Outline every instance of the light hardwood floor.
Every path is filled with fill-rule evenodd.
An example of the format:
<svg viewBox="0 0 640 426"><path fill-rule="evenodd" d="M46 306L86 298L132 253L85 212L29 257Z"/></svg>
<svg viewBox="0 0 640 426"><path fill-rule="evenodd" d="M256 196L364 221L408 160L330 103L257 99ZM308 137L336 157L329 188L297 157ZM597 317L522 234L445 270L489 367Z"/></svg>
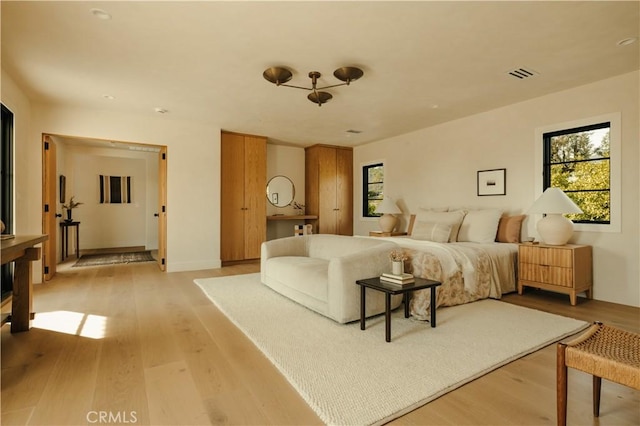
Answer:
<svg viewBox="0 0 640 426"><path fill-rule="evenodd" d="M258 272L259 264L249 264L197 272L161 273L154 263L105 266L89 268L71 268L70 263L61 265L57 276L47 284L36 286L34 305L37 316L36 326L26 333L10 334L8 324L2 327L1 354L2 424L64 425L71 424L95 424L103 416L101 423L172 425L195 424L306 425L321 424L320 420L286 380L237 328L210 302L192 282L196 278ZM392 422L397 425L453 425L474 424L497 425L555 425L555 345L551 345L484 376ZM568 424L623 425L640 425L640 392L603 380L600 419L592 418L590 376L570 369ZM567 296L530 291L521 296L507 295L504 301L590 321L598 320L640 333L640 309L580 298L577 306L570 306Z"/></svg>

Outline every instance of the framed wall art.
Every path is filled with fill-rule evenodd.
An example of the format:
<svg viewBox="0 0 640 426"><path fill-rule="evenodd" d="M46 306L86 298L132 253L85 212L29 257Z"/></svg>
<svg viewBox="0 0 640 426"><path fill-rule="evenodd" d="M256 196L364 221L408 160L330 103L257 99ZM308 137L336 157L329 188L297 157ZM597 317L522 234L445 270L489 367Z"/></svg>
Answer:
<svg viewBox="0 0 640 426"><path fill-rule="evenodd" d="M59 180L59 202L63 204L66 202L66 178L64 175L60 175Z"/></svg>
<svg viewBox="0 0 640 426"><path fill-rule="evenodd" d="M477 196L487 196L506 195L506 168L501 169L483 170L477 172Z"/></svg>

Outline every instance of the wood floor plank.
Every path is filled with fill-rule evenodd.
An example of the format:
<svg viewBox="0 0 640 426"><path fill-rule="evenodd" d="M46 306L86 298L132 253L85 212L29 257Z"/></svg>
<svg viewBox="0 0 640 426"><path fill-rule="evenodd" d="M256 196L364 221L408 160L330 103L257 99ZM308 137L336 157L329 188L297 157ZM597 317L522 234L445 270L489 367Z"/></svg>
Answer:
<svg viewBox="0 0 640 426"><path fill-rule="evenodd" d="M7 323L2 328L1 345L2 424L27 424L47 425L86 424L89 410L106 410L115 414L136 411L136 424L321 424L320 420L282 375L235 325L213 305L192 281L197 278L259 272L259 263L236 265L213 270L163 273L152 263L72 268L72 259L60 266L54 280L35 288L34 307L40 318L48 320L57 316L68 319L59 331L49 323L27 333L11 334ZM447 425L468 424L491 425L555 425L555 346L551 345L506 365L391 422L400 425ZM640 392L614 383L603 381L600 419L594 419L591 413L591 377L583 373L569 370L568 424L629 425L640 424ZM640 309L600 301L581 299L572 307L567 296L527 289L524 295L507 294L502 301L588 321L599 320L631 331L640 332ZM91 322L99 323L101 317L106 321L102 337L87 337Z"/></svg>
<svg viewBox="0 0 640 426"><path fill-rule="evenodd" d="M198 391L193 381L192 373L185 362L181 361L150 368L145 370L146 387L149 403L149 420L152 425L202 425L210 423L207 411L203 401L199 396Z"/></svg>

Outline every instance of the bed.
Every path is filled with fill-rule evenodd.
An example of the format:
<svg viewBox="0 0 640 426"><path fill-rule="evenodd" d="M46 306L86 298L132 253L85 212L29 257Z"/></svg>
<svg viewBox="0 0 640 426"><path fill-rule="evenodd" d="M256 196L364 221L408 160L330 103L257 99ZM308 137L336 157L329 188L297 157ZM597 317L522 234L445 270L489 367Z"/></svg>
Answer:
<svg viewBox="0 0 640 426"><path fill-rule="evenodd" d="M500 210L490 209L481 210L425 211L412 215L407 236L401 237L381 237L397 244L406 256L405 271L411 273L415 276L439 281L443 283L437 290L437 307L458 305L486 298L500 299L503 294L515 291L517 283L517 253L521 227L525 216L505 216ZM410 311L413 317L420 320L429 320L430 296L428 291L419 290L415 292L410 303Z"/></svg>

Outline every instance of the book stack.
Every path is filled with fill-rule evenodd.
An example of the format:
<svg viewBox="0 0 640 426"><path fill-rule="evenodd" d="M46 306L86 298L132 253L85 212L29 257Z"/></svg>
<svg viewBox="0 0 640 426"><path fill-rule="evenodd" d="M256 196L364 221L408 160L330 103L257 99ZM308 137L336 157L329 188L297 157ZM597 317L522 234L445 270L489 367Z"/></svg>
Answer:
<svg viewBox="0 0 640 426"><path fill-rule="evenodd" d="M383 273L380 278L381 282L389 283L402 286L411 284L415 282L413 275L406 273L399 275L388 273Z"/></svg>

